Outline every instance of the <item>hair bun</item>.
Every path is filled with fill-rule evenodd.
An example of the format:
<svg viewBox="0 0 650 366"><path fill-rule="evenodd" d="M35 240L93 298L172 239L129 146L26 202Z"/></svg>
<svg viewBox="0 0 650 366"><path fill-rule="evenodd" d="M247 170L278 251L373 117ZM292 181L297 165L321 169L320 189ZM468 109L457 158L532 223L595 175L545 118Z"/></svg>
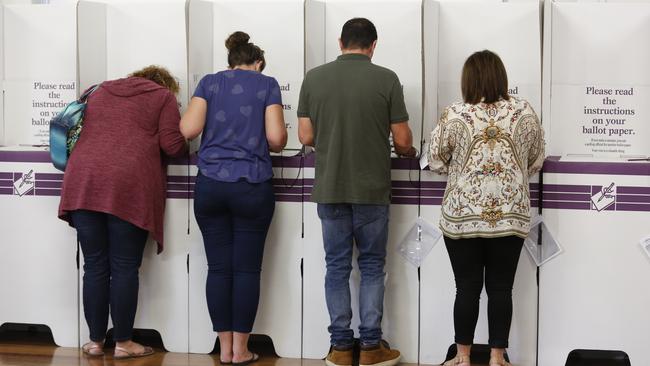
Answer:
<svg viewBox="0 0 650 366"><path fill-rule="evenodd" d="M233 33L226 39L225 44L226 48L230 51L240 46L248 44L250 37L247 33L239 31Z"/></svg>

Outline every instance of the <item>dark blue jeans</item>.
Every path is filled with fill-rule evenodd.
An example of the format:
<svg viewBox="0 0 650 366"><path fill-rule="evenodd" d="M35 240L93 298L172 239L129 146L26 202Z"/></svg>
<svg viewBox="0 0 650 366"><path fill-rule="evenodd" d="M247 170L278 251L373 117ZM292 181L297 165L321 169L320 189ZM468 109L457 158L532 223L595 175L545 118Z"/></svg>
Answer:
<svg viewBox="0 0 650 366"><path fill-rule="evenodd" d="M84 259L83 292L84 313L89 328L91 340L97 342L104 341L107 330L109 307L114 331L113 339L117 342L131 340L137 305L139 282L138 273L141 263L148 232L130 223L110 214L84 210L77 210L70 213L73 225L76 228Z"/></svg>
<svg viewBox="0 0 650 366"><path fill-rule="evenodd" d="M244 333L251 333L257 310L260 291L260 277L265 240L272 218L275 207L275 198L271 180L262 183L234 182L220 182L199 174L196 180L194 195L194 210L196 219L202 233L208 265L208 274L206 286L207 303L214 331L232 331Z"/></svg>
<svg viewBox="0 0 650 366"><path fill-rule="evenodd" d="M358 263L361 274L359 307L361 324L359 329L361 345L378 345L382 336L381 324L383 313L384 285L385 274L384 270L388 233L389 205L333 204L318 204L317 209L321 220L327 268L325 282L326 300L331 322L328 328L331 335L331 344L338 347L345 347L353 345L353 332L350 328L352 315L349 279L352 266L353 240L359 250Z"/></svg>

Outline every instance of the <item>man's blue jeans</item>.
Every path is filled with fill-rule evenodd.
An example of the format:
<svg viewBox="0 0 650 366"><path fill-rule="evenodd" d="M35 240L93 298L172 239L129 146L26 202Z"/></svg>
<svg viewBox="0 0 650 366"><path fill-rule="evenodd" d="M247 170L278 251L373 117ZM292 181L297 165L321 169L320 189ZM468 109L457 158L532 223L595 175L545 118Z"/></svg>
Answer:
<svg viewBox="0 0 650 366"><path fill-rule="evenodd" d="M359 308L361 324L359 329L361 345L377 345L382 337L381 323L383 312L384 284L385 273L384 271L388 231L389 205L335 204L318 204L317 209L321 220L327 268L325 283L326 300L331 322L328 330L331 335L331 344L338 347L345 347L353 345L353 332L350 328L352 315L349 279L352 267L353 243L356 243L359 252L358 263L361 274Z"/></svg>

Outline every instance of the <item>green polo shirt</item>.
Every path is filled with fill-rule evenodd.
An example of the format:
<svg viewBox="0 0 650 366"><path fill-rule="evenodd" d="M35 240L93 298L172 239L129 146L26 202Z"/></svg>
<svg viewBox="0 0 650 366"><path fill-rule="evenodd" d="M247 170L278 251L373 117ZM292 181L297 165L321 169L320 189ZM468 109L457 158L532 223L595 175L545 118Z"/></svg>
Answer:
<svg viewBox="0 0 650 366"><path fill-rule="evenodd" d="M388 69L371 63L370 58L362 54L346 54L340 56L334 61L310 70L303 80L297 113L299 117L309 117L313 125L316 154L315 179L312 200L318 203L390 204L391 187L390 155L391 149L389 140L391 123L403 122L409 119L404 100L402 86L396 74Z"/></svg>

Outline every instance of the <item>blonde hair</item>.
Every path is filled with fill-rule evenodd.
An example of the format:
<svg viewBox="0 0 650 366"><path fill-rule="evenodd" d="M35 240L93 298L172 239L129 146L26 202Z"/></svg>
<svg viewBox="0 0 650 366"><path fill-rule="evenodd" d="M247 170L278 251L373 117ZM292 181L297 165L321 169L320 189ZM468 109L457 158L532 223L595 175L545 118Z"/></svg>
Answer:
<svg viewBox="0 0 650 366"><path fill-rule="evenodd" d="M178 93L180 89L177 81L167 69L163 67L155 65L151 65L132 73L128 76L135 77L141 77L152 81L170 90L174 94Z"/></svg>

